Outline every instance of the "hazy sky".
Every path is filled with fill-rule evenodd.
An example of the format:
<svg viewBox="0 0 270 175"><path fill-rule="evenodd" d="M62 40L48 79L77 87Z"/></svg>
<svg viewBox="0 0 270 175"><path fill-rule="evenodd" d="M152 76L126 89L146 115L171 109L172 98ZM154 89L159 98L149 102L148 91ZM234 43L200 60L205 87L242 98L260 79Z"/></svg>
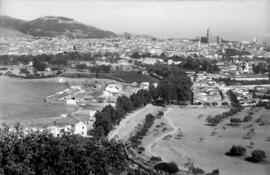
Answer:
<svg viewBox="0 0 270 175"><path fill-rule="evenodd" d="M151 34L160 37L185 37L192 38L206 33L206 29L209 27L213 35L220 35L223 39L250 40L254 35L258 38L266 38L270 41L270 0L0 0L0 13L3 15L29 20L42 16L51 15L71 17L81 22L118 33L126 32L135 33L140 33Z"/></svg>

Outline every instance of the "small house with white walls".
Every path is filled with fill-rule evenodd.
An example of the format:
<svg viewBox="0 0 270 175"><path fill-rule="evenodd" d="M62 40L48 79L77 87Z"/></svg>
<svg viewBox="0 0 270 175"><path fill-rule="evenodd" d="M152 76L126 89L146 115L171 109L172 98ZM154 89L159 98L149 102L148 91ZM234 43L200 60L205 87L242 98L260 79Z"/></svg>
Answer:
<svg viewBox="0 0 270 175"><path fill-rule="evenodd" d="M71 122L67 123L58 123L54 122L54 124L50 126L47 127L48 131L51 132L54 137L58 137L62 135L65 132L69 133L76 134L80 135L84 137L87 137L87 124L83 122L76 119L77 120L72 120Z"/></svg>
<svg viewBox="0 0 270 175"><path fill-rule="evenodd" d="M142 82L140 85L140 89L144 90L148 90L149 89L150 83L148 82Z"/></svg>
<svg viewBox="0 0 270 175"><path fill-rule="evenodd" d="M124 87L120 84L109 84L105 89L103 93L104 96L107 97L116 97L122 92L123 88Z"/></svg>

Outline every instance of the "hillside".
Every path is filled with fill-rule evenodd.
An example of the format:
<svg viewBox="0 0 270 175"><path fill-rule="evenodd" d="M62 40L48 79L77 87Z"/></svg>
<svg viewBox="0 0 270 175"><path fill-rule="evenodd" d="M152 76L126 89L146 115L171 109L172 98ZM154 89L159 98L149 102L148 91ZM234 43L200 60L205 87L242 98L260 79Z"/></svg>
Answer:
<svg viewBox="0 0 270 175"><path fill-rule="evenodd" d="M74 21L73 19L61 17L42 17L22 24L18 29L21 32L35 36L46 36L50 37L61 36L85 38L108 38L116 36L114 33L108 31L104 31L100 29L90 26L85 25L81 23Z"/></svg>
<svg viewBox="0 0 270 175"><path fill-rule="evenodd" d="M17 29L21 24L25 22L25 21L19 19L13 18L6 16L0 16L0 27L2 28Z"/></svg>
<svg viewBox="0 0 270 175"><path fill-rule="evenodd" d="M0 37L30 37L30 36L23 33L15 29L9 28L4 28L0 27Z"/></svg>
<svg viewBox="0 0 270 175"><path fill-rule="evenodd" d="M76 21L74 19L63 17L59 17L49 16L38 18L34 20L30 21L25 21L5 16L1 16L3 17L0 17L0 27L5 28L14 29L28 35L44 37L49 37L64 36L74 38L109 38L117 36L117 35L112 32L99 29L95 27L86 25Z"/></svg>

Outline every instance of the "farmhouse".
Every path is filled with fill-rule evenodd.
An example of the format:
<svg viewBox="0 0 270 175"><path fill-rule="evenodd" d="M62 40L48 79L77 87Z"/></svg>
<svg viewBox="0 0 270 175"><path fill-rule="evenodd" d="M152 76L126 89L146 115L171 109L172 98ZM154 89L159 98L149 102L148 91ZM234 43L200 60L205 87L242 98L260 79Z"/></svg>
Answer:
<svg viewBox="0 0 270 175"><path fill-rule="evenodd" d="M149 89L150 83L148 82L142 82L140 85L140 89L144 90L148 90Z"/></svg>
<svg viewBox="0 0 270 175"><path fill-rule="evenodd" d="M81 136L86 137L87 135L87 124L78 120L72 120L72 122L68 123L59 123L53 122L55 123L51 126L48 126L47 129L56 137L60 136L65 132L81 135Z"/></svg>
<svg viewBox="0 0 270 175"><path fill-rule="evenodd" d="M106 97L116 97L122 92L123 88L124 87L120 84L110 84L105 88L105 92L104 90L103 95Z"/></svg>

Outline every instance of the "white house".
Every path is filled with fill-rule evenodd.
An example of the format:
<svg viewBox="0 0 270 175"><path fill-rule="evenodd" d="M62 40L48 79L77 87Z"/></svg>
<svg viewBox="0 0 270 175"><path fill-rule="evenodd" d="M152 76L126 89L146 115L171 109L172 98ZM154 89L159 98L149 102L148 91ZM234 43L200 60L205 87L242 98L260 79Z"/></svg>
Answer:
<svg viewBox="0 0 270 175"><path fill-rule="evenodd" d="M87 135L87 124L86 124L83 122L79 122L75 124L74 123L72 130L73 128L73 133L76 134L80 135L84 137L88 136Z"/></svg>
<svg viewBox="0 0 270 175"><path fill-rule="evenodd" d="M68 99L66 102L66 104L71 105L76 105L76 100L74 99Z"/></svg>
<svg viewBox="0 0 270 175"><path fill-rule="evenodd" d="M150 83L148 82L142 82L140 85L140 89L147 90L149 89Z"/></svg>
<svg viewBox="0 0 270 175"><path fill-rule="evenodd" d="M48 126L47 129L52 133L54 137L58 137L62 135L64 131L65 132L66 132L80 135L84 137L87 137L87 124L86 124L83 122L79 121L79 122L68 124L55 124L51 126Z"/></svg>
<svg viewBox="0 0 270 175"><path fill-rule="evenodd" d="M106 97L114 97L118 96L123 89L123 86L120 84L110 84L105 88L105 92L104 90L103 95Z"/></svg>

